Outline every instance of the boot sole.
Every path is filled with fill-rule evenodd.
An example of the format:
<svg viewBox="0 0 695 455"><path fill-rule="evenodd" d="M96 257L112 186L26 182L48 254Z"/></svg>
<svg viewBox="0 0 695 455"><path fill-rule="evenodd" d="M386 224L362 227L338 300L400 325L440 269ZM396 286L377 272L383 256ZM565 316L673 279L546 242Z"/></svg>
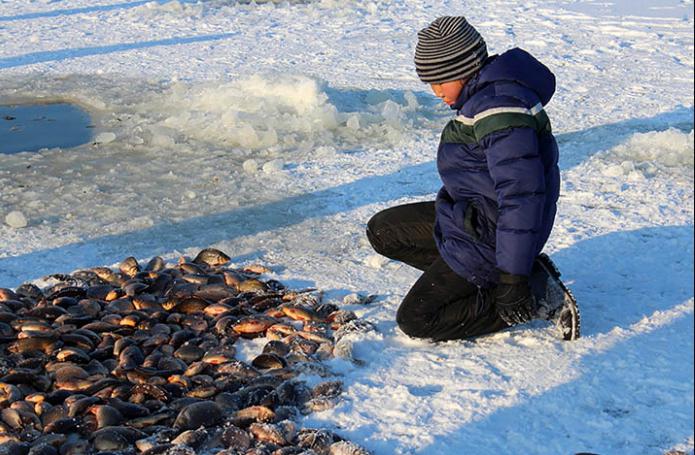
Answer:
<svg viewBox="0 0 695 455"><path fill-rule="evenodd" d="M558 319L557 325L561 332L563 340L568 341L573 341L580 338L581 317L576 299L568 287L564 284L560 278L561 273L549 256L542 252L537 258L539 263L551 276L555 278L563 291L565 295L565 303L560 311L560 315Z"/></svg>

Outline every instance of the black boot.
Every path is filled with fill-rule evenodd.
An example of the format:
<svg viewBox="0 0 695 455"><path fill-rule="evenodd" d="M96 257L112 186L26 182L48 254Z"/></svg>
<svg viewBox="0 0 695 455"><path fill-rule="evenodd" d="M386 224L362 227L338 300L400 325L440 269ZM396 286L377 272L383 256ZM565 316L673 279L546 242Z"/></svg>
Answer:
<svg viewBox="0 0 695 455"><path fill-rule="evenodd" d="M541 253L535 260L529 282L537 304L534 319L541 319L554 322L560 330L564 340L574 340L580 337L580 316L576 300L570 291L560 279L560 272L547 254Z"/></svg>

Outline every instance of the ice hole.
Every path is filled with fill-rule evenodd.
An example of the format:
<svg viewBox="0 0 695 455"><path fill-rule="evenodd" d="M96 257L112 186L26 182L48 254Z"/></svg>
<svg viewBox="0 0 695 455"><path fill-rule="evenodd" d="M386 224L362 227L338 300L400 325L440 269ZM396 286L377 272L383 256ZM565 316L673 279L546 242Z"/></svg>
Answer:
<svg viewBox="0 0 695 455"><path fill-rule="evenodd" d="M8 104L0 104L0 153L8 154L37 151L44 148L71 148L88 142L93 138L92 124L89 114L77 105L64 102L44 103Z"/></svg>

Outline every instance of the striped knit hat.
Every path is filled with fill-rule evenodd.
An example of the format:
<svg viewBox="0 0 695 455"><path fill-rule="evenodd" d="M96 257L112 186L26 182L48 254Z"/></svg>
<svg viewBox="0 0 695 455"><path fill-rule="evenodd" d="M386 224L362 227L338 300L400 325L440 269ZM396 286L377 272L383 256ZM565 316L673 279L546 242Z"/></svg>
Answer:
<svg viewBox="0 0 695 455"><path fill-rule="evenodd" d="M436 19L427 27L418 32L418 41L416 47L414 60L418 76L424 83L439 83L456 80L464 79L478 71L487 57L487 49L484 40L474 27L470 25L463 16L444 16Z"/></svg>

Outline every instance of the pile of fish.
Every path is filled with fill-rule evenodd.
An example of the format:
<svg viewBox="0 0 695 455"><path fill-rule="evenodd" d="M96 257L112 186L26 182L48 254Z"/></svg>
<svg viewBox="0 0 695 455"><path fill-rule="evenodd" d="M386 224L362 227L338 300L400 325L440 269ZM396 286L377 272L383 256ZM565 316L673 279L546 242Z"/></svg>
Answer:
<svg viewBox="0 0 695 455"><path fill-rule="evenodd" d="M124 260L115 271L105 266L44 278L45 288L26 283L13 290L0 288L0 454L23 455L71 455L97 453L141 454L284 455L365 455L368 451L324 429L297 428L298 416L334 407L342 391L342 382L330 379L331 372L322 361L337 356L353 360L348 333L371 330L371 325L333 303L321 301L321 293L313 289L291 290L278 281L260 279L268 270L259 265L235 269L228 267L230 257L218 250L207 247L193 259L183 257L175 264L156 256L143 268L133 256ZM247 363L236 358L237 342L266 336L263 352ZM322 380L311 387L299 376L303 374Z"/></svg>

